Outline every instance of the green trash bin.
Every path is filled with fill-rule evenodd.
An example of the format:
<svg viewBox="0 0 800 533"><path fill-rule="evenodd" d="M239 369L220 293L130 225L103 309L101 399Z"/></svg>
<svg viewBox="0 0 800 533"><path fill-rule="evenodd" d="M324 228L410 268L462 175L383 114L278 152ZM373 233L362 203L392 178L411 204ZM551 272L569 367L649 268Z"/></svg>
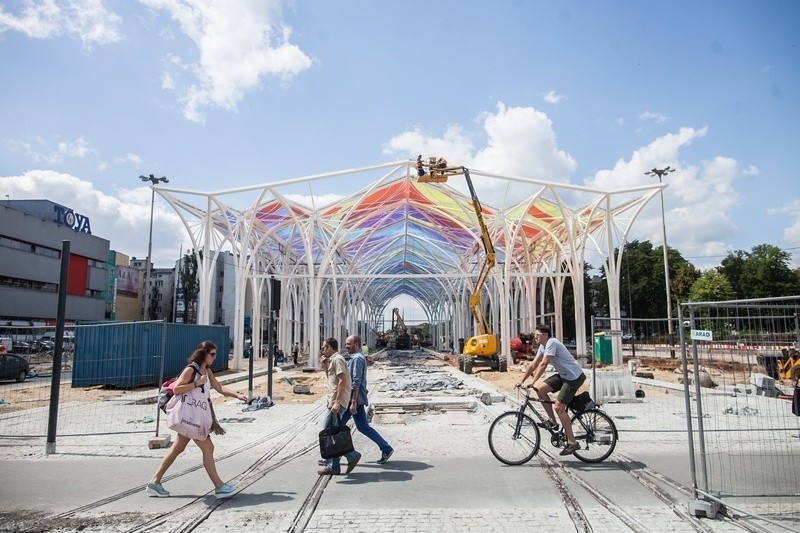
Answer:
<svg viewBox="0 0 800 533"><path fill-rule="evenodd" d="M601 332L594 335L593 350L595 363L612 364L613 360L611 339L605 336L605 334Z"/></svg>

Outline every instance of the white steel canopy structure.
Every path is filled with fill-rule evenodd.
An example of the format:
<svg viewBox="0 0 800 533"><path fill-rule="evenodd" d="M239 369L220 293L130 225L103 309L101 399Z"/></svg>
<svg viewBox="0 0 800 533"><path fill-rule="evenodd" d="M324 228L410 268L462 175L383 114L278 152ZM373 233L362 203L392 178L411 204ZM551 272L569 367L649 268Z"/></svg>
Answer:
<svg viewBox="0 0 800 533"><path fill-rule="evenodd" d="M287 342L303 338L314 354L321 338L357 332L369 340L392 299L405 294L416 300L427 316L435 334L452 338L470 337L473 326L467 303L481 266L483 247L472 200L455 177L447 183L419 183L413 160L396 162L209 192L154 186L155 191L177 211L189 235L198 261L199 293L198 323L209 323L213 264L220 251L232 251L236 263L234 353L242 354L244 316L251 315L255 324L261 323L262 301L270 276L281 281L281 309L277 337ZM557 334L562 330L561 299L567 278L574 286L576 334L579 353L586 353L583 274L588 254L605 267L609 286L610 316L619 318L619 266L622 254L614 256L643 207L666 185L657 184L615 191L604 191L469 169L482 204L483 216L497 254L497 265L487 279L481 300L494 331L500 335L503 354L510 357L509 339L521 331L531 331L544 316L543 289L550 282L556 304L551 321Z"/></svg>

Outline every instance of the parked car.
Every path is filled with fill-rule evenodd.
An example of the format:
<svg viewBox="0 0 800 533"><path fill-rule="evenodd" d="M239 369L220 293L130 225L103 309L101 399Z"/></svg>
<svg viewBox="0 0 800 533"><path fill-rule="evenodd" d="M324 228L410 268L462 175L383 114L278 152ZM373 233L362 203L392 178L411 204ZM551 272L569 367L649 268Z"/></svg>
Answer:
<svg viewBox="0 0 800 533"><path fill-rule="evenodd" d="M11 352L19 354L29 354L33 352L32 343L24 341L13 341L12 346Z"/></svg>
<svg viewBox="0 0 800 533"><path fill-rule="evenodd" d="M622 335L622 339L623 343L630 343L633 339L633 335L630 333L626 333Z"/></svg>
<svg viewBox="0 0 800 533"><path fill-rule="evenodd" d="M29 363L24 357L14 354L8 353L0 355L0 380L6 380L13 379L20 383L25 380L29 371Z"/></svg>
<svg viewBox="0 0 800 533"><path fill-rule="evenodd" d="M38 340L33 342L33 347L34 351L39 352L53 351L55 347L54 341L46 340Z"/></svg>

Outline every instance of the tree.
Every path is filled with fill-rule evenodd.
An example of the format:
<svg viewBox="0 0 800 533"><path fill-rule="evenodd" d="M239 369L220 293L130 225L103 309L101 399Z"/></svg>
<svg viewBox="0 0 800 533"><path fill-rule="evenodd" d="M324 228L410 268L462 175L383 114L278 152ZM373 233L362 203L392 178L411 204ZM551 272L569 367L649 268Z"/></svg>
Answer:
<svg viewBox="0 0 800 533"><path fill-rule="evenodd" d="M576 326L574 320L575 311L574 298L574 288L570 277L565 283L563 299L562 314L564 321L563 340L576 337ZM583 274L584 296L584 320L586 331L591 330L592 302L592 286L589 272L594 268L589 264L585 262Z"/></svg>
<svg viewBox="0 0 800 533"><path fill-rule="evenodd" d="M717 270L712 269L703 273L694 283L691 288L689 296L692 301L702 302L707 301L721 301L733 299L733 290L730 283L726 277Z"/></svg>
<svg viewBox="0 0 800 533"><path fill-rule="evenodd" d="M747 289L746 298L759 298L789 296L797 293L800 288L797 283L797 279L790 267L791 254L773 245L761 244L752 248L743 266L741 279L742 287Z"/></svg>
<svg viewBox="0 0 800 533"><path fill-rule="evenodd" d="M729 282L732 289L734 298L746 298L747 292L742 285L742 274L744 269L744 265L747 259L747 252L740 250L736 250L735 252L731 252L722 260L720 266L716 268L720 273L724 275Z"/></svg>
<svg viewBox="0 0 800 533"><path fill-rule="evenodd" d="M663 247L654 248L651 242L635 240L625 243L620 270L620 303L623 309L627 311L629 316L637 318L662 318L666 316L666 292L664 270ZM668 247L669 274L671 285L672 307L676 308L677 302L686 301L692 284L700 275L696 268L683 258L677 250ZM601 276L603 281L598 288L597 302L608 313L608 293L605 270ZM615 249L614 254L619 253L619 249Z"/></svg>
<svg viewBox="0 0 800 533"><path fill-rule="evenodd" d="M189 316L189 310L191 309L192 303L197 297L199 290L199 284L197 276L197 268L198 270L197 259L192 249L183 257L182 266L180 274L180 284L183 289L184 313L184 322L189 322L185 319ZM196 321L196 316L191 319Z"/></svg>
<svg viewBox="0 0 800 533"><path fill-rule="evenodd" d="M147 312L148 320L157 320L157 312L159 291L157 285L153 284L150 297L149 304Z"/></svg>

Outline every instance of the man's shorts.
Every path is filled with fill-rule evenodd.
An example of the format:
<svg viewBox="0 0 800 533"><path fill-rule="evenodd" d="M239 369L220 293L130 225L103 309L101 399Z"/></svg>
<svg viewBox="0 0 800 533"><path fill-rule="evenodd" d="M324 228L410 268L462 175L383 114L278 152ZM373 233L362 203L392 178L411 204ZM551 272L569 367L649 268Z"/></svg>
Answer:
<svg viewBox="0 0 800 533"><path fill-rule="evenodd" d="M557 400L564 405L568 405L586 379L585 374L581 374L576 380L565 380L557 373L544 380L545 383L554 391L558 391Z"/></svg>

